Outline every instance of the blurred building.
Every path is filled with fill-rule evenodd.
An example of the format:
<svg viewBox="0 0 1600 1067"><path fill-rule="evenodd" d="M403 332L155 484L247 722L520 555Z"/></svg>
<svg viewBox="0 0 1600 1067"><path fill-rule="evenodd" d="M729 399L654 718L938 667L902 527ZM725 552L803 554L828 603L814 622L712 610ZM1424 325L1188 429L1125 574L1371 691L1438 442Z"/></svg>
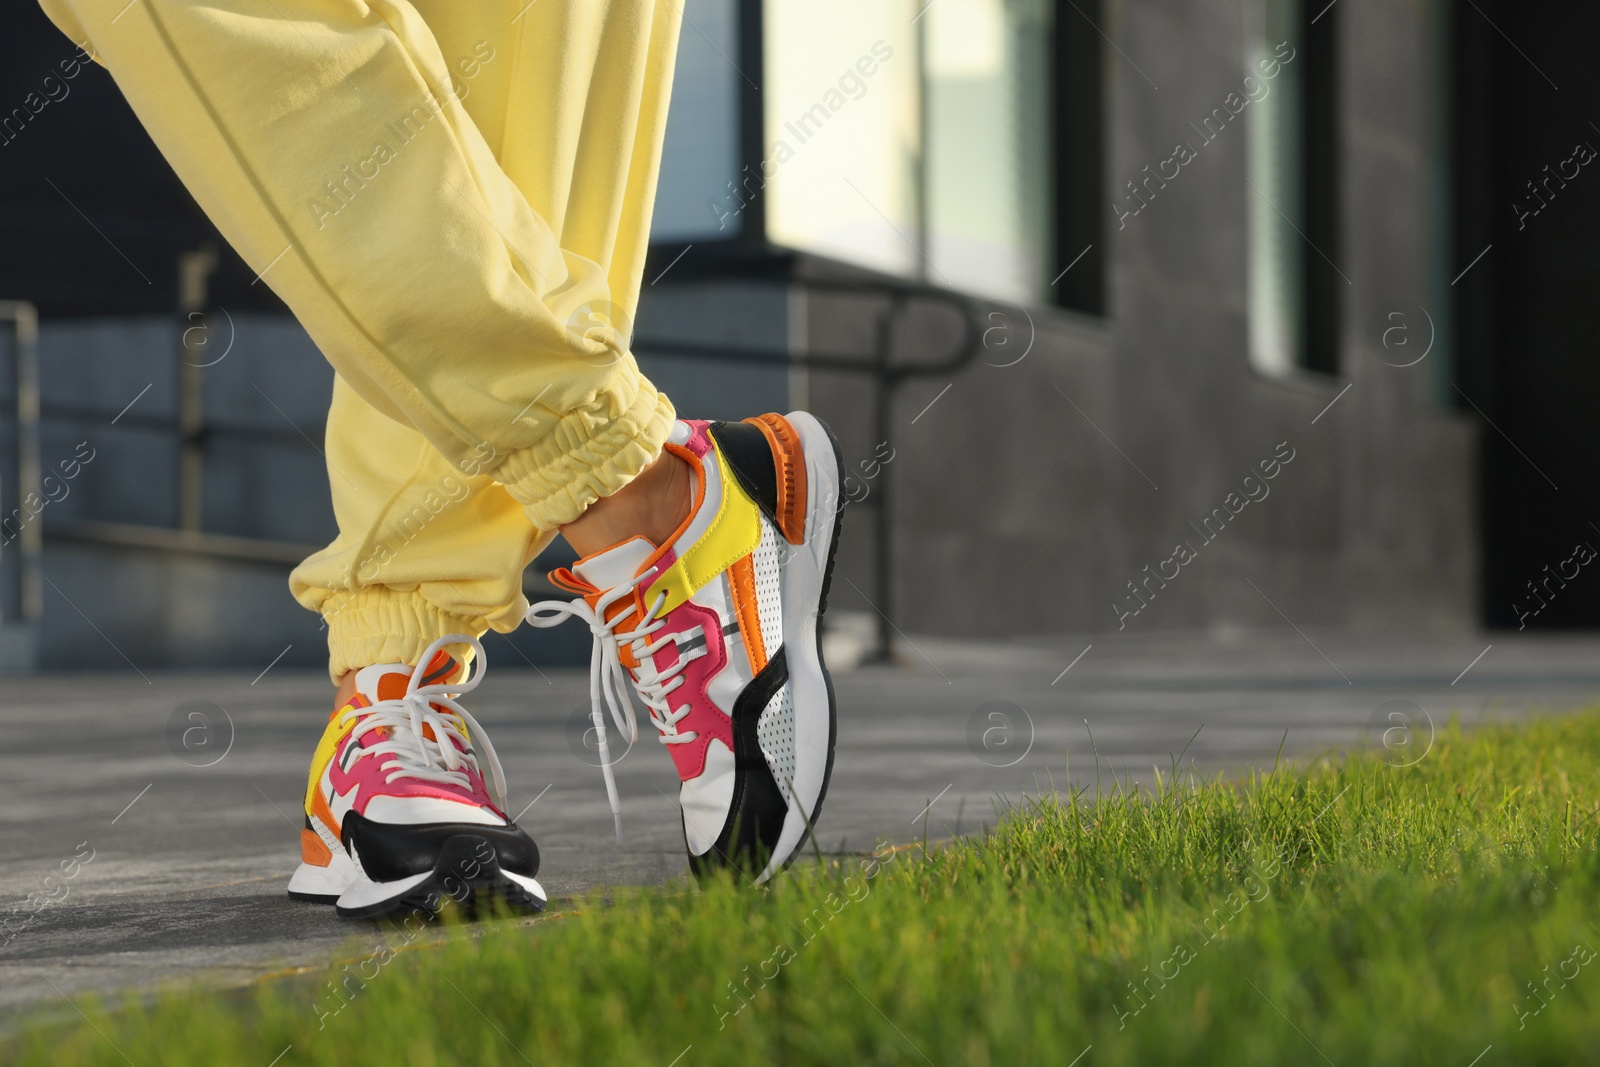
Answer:
<svg viewBox="0 0 1600 1067"><path fill-rule="evenodd" d="M832 423L845 445L852 510L831 607L844 631L1005 635L1177 628L1586 626L1600 611L1582 544L1600 544L1595 357L1600 133L1584 110L1600 78L1588 56L1600 8L1348 0L687 0L647 283L634 338L641 363L687 414L722 418L805 405ZM0 660L14 667L320 663L320 629L286 594L288 567L334 533L319 449L331 373L303 331L198 213L101 69L64 73L75 48L25 3L0 41L0 295L8 338L0 383L0 514L13 517L0 548ZM587 634L516 634L517 653L541 665L583 655Z"/></svg>

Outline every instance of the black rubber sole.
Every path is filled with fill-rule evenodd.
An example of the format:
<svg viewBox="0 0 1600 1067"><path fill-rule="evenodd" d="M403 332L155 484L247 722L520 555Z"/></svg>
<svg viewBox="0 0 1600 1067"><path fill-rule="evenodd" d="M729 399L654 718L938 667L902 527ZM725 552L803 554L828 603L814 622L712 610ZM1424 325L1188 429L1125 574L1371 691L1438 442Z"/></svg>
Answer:
<svg viewBox="0 0 1600 1067"><path fill-rule="evenodd" d="M299 902L329 905L337 904L338 895L311 894L298 892L291 890L287 894L289 899Z"/></svg>

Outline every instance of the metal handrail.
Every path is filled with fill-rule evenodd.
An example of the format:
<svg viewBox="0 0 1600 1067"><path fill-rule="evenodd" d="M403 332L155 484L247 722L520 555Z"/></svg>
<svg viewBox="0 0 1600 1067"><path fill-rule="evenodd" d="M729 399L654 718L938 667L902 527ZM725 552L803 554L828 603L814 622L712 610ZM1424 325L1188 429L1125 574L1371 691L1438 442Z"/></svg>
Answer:
<svg viewBox="0 0 1600 1067"><path fill-rule="evenodd" d="M13 323L14 345L13 349L16 422L15 433L18 516L26 515L28 498L40 499L42 480L39 435L40 402L39 398L38 319L36 305L26 301L0 301L0 320ZM43 606L42 526L40 521L22 521L17 536L19 557L17 600L14 614L24 623L35 623L41 618Z"/></svg>

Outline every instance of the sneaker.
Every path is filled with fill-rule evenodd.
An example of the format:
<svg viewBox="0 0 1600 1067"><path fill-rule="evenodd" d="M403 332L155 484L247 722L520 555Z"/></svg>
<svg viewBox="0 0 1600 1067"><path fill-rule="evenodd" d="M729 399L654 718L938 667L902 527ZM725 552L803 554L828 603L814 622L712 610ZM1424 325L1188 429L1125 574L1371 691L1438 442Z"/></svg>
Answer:
<svg viewBox="0 0 1600 1067"><path fill-rule="evenodd" d="M416 667L400 664L368 666L357 672L352 700L332 715L311 763L302 834L302 863L287 886L290 898L335 904L341 917L366 919L411 909L437 914L452 900L469 910L491 898L521 910L539 911L547 896L535 878L540 857L534 842L505 816L505 785L502 767L481 725L455 701L481 681L484 651L477 639L456 633L432 642ZM469 678L453 681L463 667L443 649L458 644L472 647L479 669Z"/></svg>
<svg viewBox="0 0 1600 1067"><path fill-rule="evenodd" d="M841 519L839 450L831 432L807 412L730 422L678 421L664 446L696 472L696 501L686 521L665 545L637 536L550 574L553 583L578 595L578 599L535 603L526 618L533 626L553 626L574 615L588 623L595 637L591 663L592 710L608 792L620 841L620 811L605 735L606 711L624 738L637 739L637 722L626 688L635 689L679 772L683 830L691 867L697 875L729 865L763 882L795 856L816 820L830 778L835 744L835 701L818 640Z"/></svg>

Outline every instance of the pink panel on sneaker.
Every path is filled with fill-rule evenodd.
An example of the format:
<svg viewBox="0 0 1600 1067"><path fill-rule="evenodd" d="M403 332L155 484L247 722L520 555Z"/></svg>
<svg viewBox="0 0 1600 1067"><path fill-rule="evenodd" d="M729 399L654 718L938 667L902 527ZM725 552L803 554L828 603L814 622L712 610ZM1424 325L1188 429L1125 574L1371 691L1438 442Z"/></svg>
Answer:
<svg viewBox="0 0 1600 1067"><path fill-rule="evenodd" d="M455 802L472 807L483 807L502 815L490 800L486 783L480 773L464 765L461 769L467 772L469 786L465 788L409 777L401 777L390 783L385 781L391 769L382 766L390 759L380 755L359 758L354 761L349 772L342 769L342 760L348 741L329 766L329 780L336 796L348 796L352 786L360 786L351 809L365 816L369 801L379 795L401 798L410 797L426 797ZM362 748L385 741L380 731L374 730L364 735L358 743ZM329 797L330 807L338 803L336 797Z"/></svg>
<svg viewBox="0 0 1600 1067"><path fill-rule="evenodd" d="M698 735L694 742L666 746L683 782L698 777L704 772L707 747L713 737L721 739L731 752L734 748L731 718L714 704L707 691L710 680L727 665L727 654L719 617L715 611L690 602L682 605L667 616L667 630L678 633L701 625L706 635L706 654L691 661L683 670L684 682L668 698L675 708L687 700L692 709L676 726L680 732L693 731ZM675 645L669 645L655 656L658 670L669 668L677 662L678 652Z"/></svg>

